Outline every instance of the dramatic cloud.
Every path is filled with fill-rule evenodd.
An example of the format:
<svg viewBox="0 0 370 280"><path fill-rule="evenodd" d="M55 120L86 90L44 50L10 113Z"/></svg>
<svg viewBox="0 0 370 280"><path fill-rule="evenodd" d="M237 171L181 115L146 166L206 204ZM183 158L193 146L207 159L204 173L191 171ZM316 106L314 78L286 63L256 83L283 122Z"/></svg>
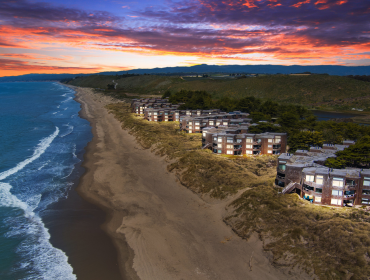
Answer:
<svg viewBox="0 0 370 280"><path fill-rule="evenodd" d="M87 10L75 7L65 7L58 3L32 2L24 0L0 1L0 48L28 48L40 50L54 46L78 49L82 53L88 50L95 51L110 51L139 54L147 56L158 55L192 56L210 60L215 59L239 61L258 61L275 64L325 64L329 63L344 64L351 64L353 60L360 61L369 57L360 54L370 50L370 2L366 0L219 0L152 1L153 5L146 7L141 4L121 6L103 11ZM7 57L16 58L20 61L27 61L34 58L14 54L14 57L8 54ZM47 58L55 62L61 59L55 56Z"/></svg>

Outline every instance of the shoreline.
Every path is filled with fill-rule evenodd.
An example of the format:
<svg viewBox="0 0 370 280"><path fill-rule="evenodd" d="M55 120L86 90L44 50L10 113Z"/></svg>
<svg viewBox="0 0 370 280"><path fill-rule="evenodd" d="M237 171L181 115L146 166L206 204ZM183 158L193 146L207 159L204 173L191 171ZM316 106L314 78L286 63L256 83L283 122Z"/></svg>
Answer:
<svg viewBox="0 0 370 280"><path fill-rule="evenodd" d="M82 118L88 120L92 129L93 138L86 146L81 167L85 169L85 171L80 178L76 190L81 197L81 198L98 207L105 213L105 221L100 227L112 242L115 248L119 263L128 263L128 265L122 266L123 265L118 265L121 274L121 278L125 280L128 279L137 279L135 273L132 268L133 253L127 245L124 239L115 235L115 225L120 222L122 214L116 213L102 200L97 196L89 192L88 183L92 178L90 178L90 174L94 172L93 159L92 160L93 154L97 144L97 140L96 123L93 117L89 116L89 111L81 96L83 89L68 85L62 84L71 88L76 91L76 94L74 100L81 104L81 109L78 114Z"/></svg>
<svg viewBox="0 0 370 280"><path fill-rule="evenodd" d="M133 136L121 128L121 124L102 106L112 102L112 98L94 93L89 89L72 87L76 90L76 101L80 103L82 108L80 116L88 120L93 128L93 139L86 147L82 165L86 170L80 181L77 191L85 199L106 211L107 217L103 227L115 245L118 252L119 264L124 279L244 279L312 279L307 275L294 269L291 275L271 265L272 255L263 251L263 244L256 233L247 241L239 237L222 221L226 213L225 207L232 198L211 203L206 202L198 195L181 185L174 174L167 172L167 161L142 148ZM253 270L248 266L253 255Z"/></svg>

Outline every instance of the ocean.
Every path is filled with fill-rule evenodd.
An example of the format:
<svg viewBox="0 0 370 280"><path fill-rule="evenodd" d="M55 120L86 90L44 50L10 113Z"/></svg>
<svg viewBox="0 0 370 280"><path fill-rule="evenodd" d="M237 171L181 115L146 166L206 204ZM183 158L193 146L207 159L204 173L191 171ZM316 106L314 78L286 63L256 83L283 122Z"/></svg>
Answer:
<svg viewBox="0 0 370 280"><path fill-rule="evenodd" d="M91 127L87 121L79 117L80 104L73 100L75 92L71 89L57 83L49 82L35 82L29 83L0 83L0 279L4 280L33 279L56 279L71 280L77 278L65 252L53 246L50 241L50 234L48 229L45 225L45 220L52 220L50 208L59 201L66 199L72 186L76 180L75 168L80 164L86 144L92 139Z"/></svg>

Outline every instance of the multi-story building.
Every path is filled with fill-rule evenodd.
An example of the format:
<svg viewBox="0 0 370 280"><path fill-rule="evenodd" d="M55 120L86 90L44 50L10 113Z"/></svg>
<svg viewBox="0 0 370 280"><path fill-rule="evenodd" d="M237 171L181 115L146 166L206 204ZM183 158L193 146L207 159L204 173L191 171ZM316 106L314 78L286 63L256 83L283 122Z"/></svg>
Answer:
<svg viewBox="0 0 370 280"><path fill-rule="evenodd" d="M238 155L269 155L285 153L286 149L287 137L286 133L268 133L254 134L248 133L248 126L241 126L233 128L229 127L207 128L203 128L202 143L203 148L211 149L215 154Z"/></svg>
<svg viewBox="0 0 370 280"><path fill-rule="evenodd" d="M164 121L179 121L180 113L180 111L172 108L162 108L160 109L148 108L144 110L144 119L145 119L149 121L159 122Z"/></svg>
<svg viewBox="0 0 370 280"><path fill-rule="evenodd" d="M225 113L223 112L218 112L217 114L213 113L209 114L203 114L198 117L185 117L180 120L180 130L186 131L188 133L201 133L204 128L209 127L214 127L223 126L228 127L244 125L250 125L251 119L246 118L250 115L248 113L236 112Z"/></svg>
<svg viewBox="0 0 370 280"><path fill-rule="evenodd" d="M355 142L351 141L344 141L344 145L325 145L321 148L312 147L310 151L304 150L300 150L294 154L283 154L278 158L277 173L275 184L283 188L282 193L288 193L295 192L305 199L309 200L313 203L323 205L343 206L364 205L370 205L370 169L365 170L357 168L333 169L323 166L325 160L330 157L335 157L335 152L342 150Z"/></svg>
<svg viewBox="0 0 370 280"><path fill-rule="evenodd" d="M137 114L138 115L144 115L146 109L170 109L175 110L182 104L173 104L168 102L168 98L164 99L158 98L154 98L152 99L133 99L131 103L131 106L132 112Z"/></svg>

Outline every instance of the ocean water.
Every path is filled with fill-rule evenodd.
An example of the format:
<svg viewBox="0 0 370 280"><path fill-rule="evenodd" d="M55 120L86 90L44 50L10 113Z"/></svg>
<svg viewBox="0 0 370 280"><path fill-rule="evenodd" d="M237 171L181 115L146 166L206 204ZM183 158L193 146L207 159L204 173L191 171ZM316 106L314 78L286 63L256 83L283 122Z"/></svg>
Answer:
<svg viewBox="0 0 370 280"><path fill-rule="evenodd" d="M66 198L75 178L72 174L76 166L81 161L83 149L92 137L91 128L88 122L78 116L80 104L73 100L75 92L68 88L57 83L47 82L38 83L0 83L0 279L4 280L33 279L59 279L68 280L77 279L65 253L51 245L49 232L42 219L47 213L48 208L58 201Z"/></svg>

